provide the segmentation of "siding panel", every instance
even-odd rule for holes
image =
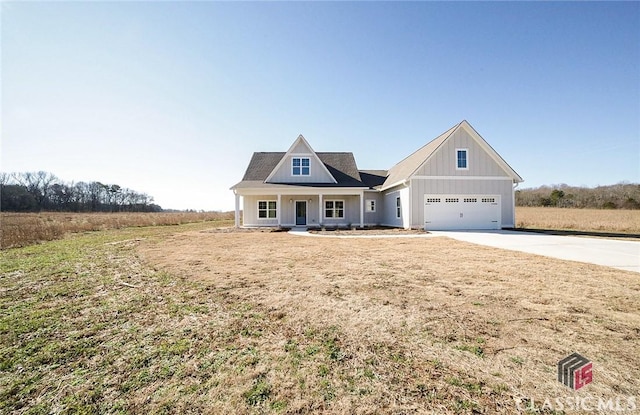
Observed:
[[[383,220],[383,214],[384,208],[383,203],[383,198],[381,193],[376,191],[377,192],[365,192],[364,195],[365,202],[368,200],[374,200],[376,205],[376,212],[366,212],[366,204],[365,206],[364,223],[370,225],[380,225]]]
[[[280,167],[269,181],[273,183],[333,183],[333,181],[321,164],[319,160],[311,154],[308,155],[310,162],[310,176],[292,176],[292,156],[286,156],[285,162]]]
[[[273,195],[266,195],[262,196],[243,196],[243,226],[278,226],[278,219],[258,219],[258,211],[257,207],[259,199],[260,200],[276,201],[277,197]]]
[[[431,176],[508,176],[506,172],[490,157],[464,129],[458,129],[455,133],[436,150],[431,159],[416,172],[416,175]],[[455,149],[468,148],[468,170],[456,170],[456,156]]]
[[[409,215],[410,205],[409,188],[405,187],[401,188],[395,188],[397,189],[386,192],[383,196],[383,204],[384,210],[382,223],[383,225],[407,228],[409,225]],[[396,201],[397,197],[400,197],[401,201],[401,218],[397,218]]]

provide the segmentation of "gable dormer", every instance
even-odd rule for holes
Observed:
[[[337,183],[336,179],[334,178],[303,136],[299,135],[286,153],[265,180],[265,183]]]

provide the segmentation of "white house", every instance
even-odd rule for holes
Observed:
[[[462,121],[404,159],[388,170],[359,170],[351,152],[315,152],[302,135],[297,138],[287,152],[255,152],[242,180],[231,188],[236,196],[236,226],[240,226],[240,210],[242,209],[243,226],[348,226],[383,225],[406,228],[423,228],[429,230],[468,229],[495,229],[515,227],[515,187],[523,180],[489,144],[466,121]]]

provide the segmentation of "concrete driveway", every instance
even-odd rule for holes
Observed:
[[[457,240],[504,249],[524,252],[562,259],[607,266],[628,271],[640,272],[640,241],[625,241],[600,238],[561,236],[501,230],[499,231],[431,231],[435,235],[446,236]]]

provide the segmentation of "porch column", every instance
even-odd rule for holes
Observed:
[[[240,225],[240,195],[237,193],[235,193],[235,228],[238,228]]]
[[[364,192],[363,190],[360,194],[360,227],[363,228],[364,226]]]
[[[280,228],[281,224],[281,194],[277,194],[277,210],[276,212],[278,225]]]
[[[318,195],[319,201],[319,218],[318,223],[320,226],[324,223],[322,221],[323,219],[323,208],[322,210],[323,204],[323,196],[320,192]]]

